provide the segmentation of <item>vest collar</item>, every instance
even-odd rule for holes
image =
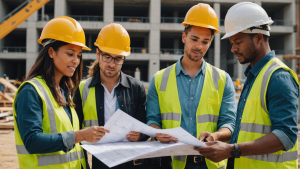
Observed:
[[[177,60],[176,66],[176,70],[175,68],[176,74],[177,77],[180,73],[183,73],[185,75],[189,75],[183,68],[181,64],[181,61],[183,57],[182,55],[178,61]],[[197,73],[196,76],[200,73],[203,73],[201,74],[205,75],[206,67],[206,63],[204,59],[203,58],[203,63],[200,69]]]
[[[250,63],[244,72],[245,76],[247,77],[249,74],[250,73],[254,75],[255,76],[257,76],[261,70],[269,61],[275,57],[275,53],[274,50],[270,52],[266,55],[260,60],[252,67],[251,67]]]

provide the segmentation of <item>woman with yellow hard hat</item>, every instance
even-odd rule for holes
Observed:
[[[77,115],[74,108],[75,107],[72,98],[81,80],[82,72],[82,49],[87,50],[91,50],[85,44],[85,34],[80,24],[74,19],[69,17],[61,16],[53,19],[48,22],[43,29],[41,36],[38,42],[43,45],[43,49],[39,52],[38,56],[27,77],[21,85],[16,93],[13,106],[16,146],[19,164],[20,168],[41,168],[45,169],[52,168],[82,168],[86,169],[86,163],[83,151],[79,144],[82,141],[95,142],[101,139],[105,133],[109,131],[101,127],[90,127],[79,131],[79,124]]]

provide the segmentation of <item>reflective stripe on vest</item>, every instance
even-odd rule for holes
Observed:
[[[255,133],[268,134],[272,132],[272,127],[270,125],[266,125],[251,123],[241,123],[240,126],[240,131],[253,132]]]
[[[84,122],[84,126],[87,127],[95,126],[99,126],[98,121],[99,120],[85,120]]]
[[[248,156],[244,156],[245,158],[249,158],[255,160],[270,162],[275,162],[280,163],[294,160],[298,159],[298,151],[294,151],[292,152],[288,152],[281,154],[270,154],[258,155]]]
[[[48,114],[50,123],[51,134],[57,134],[56,122],[55,119],[54,108],[50,98],[49,97],[46,91],[40,82],[34,79],[30,80],[28,81],[30,81],[34,83],[34,84],[38,86],[38,87],[42,93],[44,100],[45,100]]]
[[[49,165],[53,165],[66,163],[78,160],[78,154],[80,158],[80,159],[84,158],[83,152],[81,151],[79,151],[77,156],[77,152],[73,152],[61,155],[50,155],[38,156],[38,166],[40,167]]]
[[[198,120],[198,123],[213,122],[217,123],[218,121],[219,116],[215,115],[207,114],[205,115],[197,116]]]
[[[180,121],[180,118],[181,114],[177,113],[161,113],[161,119],[164,120],[169,120]]]
[[[29,153],[25,147],[24,145],[16,145],[17,154],[29,154]]]
[[[237,140],[237,144],[252,141],[254,141],[272,132],[272,124],[267,107],[266,102],[267,91],[268,85],[273,74],[276,70],[281,69],[288,71],[299,85],[298,79],[296,74],[277,58],[273,58],[262,68],[260,72],[257,76],[250,91],[249,90],[249,95],[244,108],[240,126],[240,130],[239,135]],[[248,168],[246,169],[255,168],[260,169],[275,168],[290,169],[298,167],[298,139],[293,147],[287,151],[280,150],[273,153],[258,155],[245,156],[240,158],[235,159],[234,163],[235,169],[244,168]]]
[[[85,84],[84,85],[82,93],[82,99],[83,103],[82,107],[86,106],[85,105],[86,100],[87,100],[88,95],[90,88],[89,90],[89,86],[93,78],[92,76],[91,78],[87,79]]]
[[[214,66],[212,66],[212,70],[213,82],[216,89],[217,91],[219,89],[218,82],[218,81],[220,78],[219,72],[217,70]]]
[[[168,67],[167,67],[163,74],[163,75],[160,87],[160,91],[165,91],[166,89],[169,76],[171,69],[173,65],[172,65]],[[218,82],[218,81],[220,78],[220,76],[218,71],[213,65],[212,68],[212,76],[214,85],[217,91],[219,89]]]
[[[162,81],[161,82],[160,91],[165,91],[166,89],[167,84],[170,72],[173,65],[172,65],[168,67],[167,67],[163,74]]]
[[[264,75],[263,78],[261,89],[261,95],[260,93],[261,101],[261,107],[265,110],[263,111],[268,112],[266,108],[266,106],[264,102],[264,96],[266,89],[267,85],[266,87],[270,74],[277,68],[281,66],[276,62],[273,62],[267,70]]]
[[[195,116],[196,119],[197,137],[204,131],[213,132],[217,131],[217,124],[219,117],[219,113],[223,96],[225,86],[226,82],[226,73],[223,71],[207,63],[206,68],[206,72],[204,78],[204,82],[200,100],[197,109]],[[176,70],[176,63],[158,72],[155,75],[155,86],[158,96],[160,110],[161,114],[162,128],[165,129],[180,127],[181,123],[182,111],[180,103],[180,99],[178,93]],[[178,156],[172,156],[172,164],[174,169],[184,169],[186,165],[186,160],[187,156],[180,155]],[[226,168],[227,160],[215,163],[205,158],[206,165],[209,169],[213,169]]]
[[[21,84],[21,85],[17,91],[15,96],[17,99],[20,90],[25,84],[30,83],[34,87],[37,92],[43,103],[42,107],[43,109],[43,122],[42,126],[44,134],[54,134],[71,131],[75,131],[79,130],[79,122],[74,108],[70,106],[72,117],[71,121],[65,112],[62,106],[58,105],[50,90],[45,81],[41,76],[38,76],[33,79],[31,79]],[[20,168],[46,168],[44,169],[53,168],[80,168],[81,164],[86,169],[86,165],[83,152],[81,147],[80,147],[79,143],[75,144],[74,148],[67,153],[63,151],[59,151],[46,153],[34,154],[30,154],[27,150],[20,135],[18,128],[17,122],[14,120],[16,144],[16,147],[19,163]],[[15,117],[17,116],[15,106],[13,112]],[[13,103],[16,104],[16,98]]]
[[[38,165],[39,167],[43,166],[59,164],[65,163],[78,160],[77,152],[71,152],[73,153],[69,153],[61,155],[52,155],[38,156]],[[29,154],[24,145],[16,145],[17,153],[20,154]],[[83,152],[81,151],[79,151],[78,154],[80,158],[80,159],[84,158]]]

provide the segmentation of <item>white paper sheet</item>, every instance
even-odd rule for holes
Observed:
[[[194,137],[186,131],[180,127],[171,129],[156,129],[145,124],[141,122],[122,111],[118,109],[105,125],[104,127],[109,130],[110,130],[110,133],[106,133],[104,137],[98,142],[96,143],[110,143],[124,141],[126,140],[126,135],[131,131],[141,132],[142,133],[152,137],[156,137],[156,133],[170,134],[168,135],[178,138],[179,142],[181,142],[195,146],[199,147],[202,146],[206,146],[205,144]]]
[[[171,129],[156,129],[149,126],[139,121],[118,109],[105,125],[104,127],[110,131],[110,133],[106,133],[104,137],[97,143],[91,144],[82,145],[83,148],[92,154],[101,161],[108,166],[111,167],[127,162],[134,159],[150,158],[155,157],[165,156],[184,155],[199,155],[198,151],[193,150],[193,146],[199,147],[206,146],[205,144],[194,137],[186,131],[180,127]],[[155,137],[157,133],[168,134],[179,139],[179,143],[170,143],[166,144],[158,142],[128,142],[126,139],[126,135],[131,131],[140,132],[149,136]]]
[[[182,143],[173,143],[165,144],[158,142],[120,142],[116,143],[96,144],[84,145],[81,146],[88,151],[105,164],[109,167],[113,167],[132,160],[135,159],[149,158],[161,156],[182,155],[199,155],[198,151],[193,150],[193,146]]]

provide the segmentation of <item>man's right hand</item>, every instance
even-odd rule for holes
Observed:
[[[165,134],[157,133],[156,135],[156,139],[160,141],[162,143],[168,143],[173,141],[173,142],[177,143],[178,142],[178,138],[173,137],[167,134]]]
[[[101,126],[93,126],[86,129],[83,129],[75,132],[75,144],[82,141],[86,141],[92,143],[94,143],[100,141],[101,139],[105,134],[105,133],[109,133],[110,131]]]

